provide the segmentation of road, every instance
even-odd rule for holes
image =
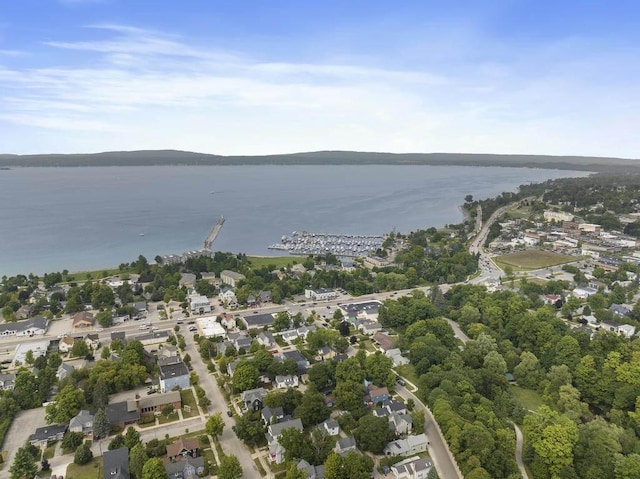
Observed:
[[[222,435],[218,438],[224,452],[229,455],[233,454],[238,458],[243,470],[243,479],[260,479],[261,477],[253,460],[250,452],[243,442],[239,440],[231,428],[235,423],[234,419],[227,416],[227,404],[222,393],[219,388],[213,375],[209,373],[197,349],[193,339],[193,334],[186,332],[182,332],[185,338],[186,346],[184,353],[188,353],[192,359],[191,365],[199,377],[199,383],[206,392],[212,404],[206,408],[205,414],[209,415],[220,412],[225,423],[225,427]]]
[[[523,445],[523,436],[521,431],[517,425],[513,422],[511,423],[515,429],[516,439],[516,461],[520,471],[523,479],[529,479],[526,469],[524,465],[522,457]]]
[[[425,430],[428,440],[428,452],[441,479],[462,479],[463,475],[459,470],[439,427],[431,412],[422,402],[419,398],[403,386],[395,385],[395,392],[405,400],[412,398],[417,409],[422,409],[426,416]]]

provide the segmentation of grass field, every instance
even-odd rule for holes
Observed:
[[[399,375],[404,377],[412,383],[417,386],[418,384],[418,377],[416,373],[413,365],[409,364],[397,366],[393,368],[398,372]]]
[[[102,457],[97,457],[89,463],[82,466],[72,463],[68,466],[65,477],[75,479],[99,479],[103,477],[102,468],[103,462]]]
[[[528,389],[523,388],[516,386],[512,386],[512,390],[517,399],[523,404],[526,409],[536,411],[540,406],[545,405],[540,395],[535,391]]]
[[[494,257],[493,259],[498,266],[503,269],[506,266],[510,266],[515,270],[529,270],[542,268],[578,261],[578,257],[560,254],[547,251],[530,250]]]
[[[199,410],[192,390],[181,390],[180,393],[183,406],[186,405],[190,406],[191,410],[192,411],[188,412],[183,409],[183,417],[191,417],[199,414]]]
[[[274,265],[278,269],[292,265],[299,262],[304,259],[290,256],[274,257],[266,257],[248,256],[247,259],[255,269],[264,266]]]

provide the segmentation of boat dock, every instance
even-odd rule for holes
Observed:
[[[212,246],[220,231],[225,221],[224,216],[221,216],[208,235],[204,242],[204,249],[210,251]]]
[[[385,239],[385,235],[364,235],[344,234],[309,232],[305,231],[301,232],[294,231],[290,236],[283,236],[280,243],[269,245],[269,249],[285,251],[292,255],[318,255],[331,253],[337,256],[350,257],[358,257],[367,256],[380,248]]]

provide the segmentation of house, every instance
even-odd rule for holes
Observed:
[[[74,432],[79,432],[86,436],[93,436],[93,427],[94,415],[90,414],[89,410],[81,410],[78,414],[71,419],[69,423],[69,431]]]
[[[168,356],[162,355],[157,358],[157,365],[160,367],[167,366],[180,363],[182,362],[182,360],[179,355],[174,355]]]
[[[61,441],[67,429],[67,424],[54,424],[52,425],[44,426],[36,429],[34,434],[28,437],[28,441],[33,445],[39,447],[46,447],[48,442]]]
[[[250,348],[252,343],[252,339],[249,337],[244,335],[240,335],[234,339],[233,342],[234,346],[238,352],[241,348],[248,352]]]
[[[129,303],[128,302],[128,306],[132,307],[135,311],[136,314],[140,317],[145,316],[148,312],[147,305],[145,301],[138,301]]]
[[[313,325],[308,326],[304,325],[303,325],[297,329],[298,336],[304,340],[306,341],[307,339],[308,334],[312,332],[314,332],[318,329]]]
[[[171,344],[167,343],[161,345],[158,352],[158,357],[161,358],[165,358],[178,357],[179,352],[178,351],[178,347]]]
[[[111,425],[119,428],[123,431],[127,425],[136,423],[140,418],[140,414],[135,400],[128,400],[120,402],[106,405],[105,412]]]
[[[220,315],[220,324],[224,327],[229,330],[235,329],[236,327],[236,322],[235,317],[231,314],[225,312]]]
[[[398,348],[393,348],[385,351],[385,355],[389,357],[393,360],[393,365],[396,366],[407,364],[410,362],[408,358],[402,356],[401,350]]]
[[[270,332],[266,332],[262,331],[256,338],[258,343],[268,348],[274,347],[277,344],[273,336]]]
[[[223,283],[235,288],[238,283],[239,282],[245,279],[245,277],[243,274],[233,271],[227,270],[223,270],[220,274],[220,279]]]
[[[317,359],[321,361],[333,359],[336,355],[337,354],[335,350],[329,346],[325,345],[326,346],[321,347],[318,351]]]
[[[261,304],[271,302],[272,298],[271,297],[271,291],[261,290],[258,294],[258,300]]]
[[[635,333],[635,327],[631,325],[626,324],[622,324],[612,321],[603,321],[600,328],[606,331],[613,332],[617,334],[621,334],[630,339]]]
[[[25,336],[44,335],[46,332],[49,324],[49,320],[41,317],[34,317],[22,321],[18,321],[10,323],[0,324],[0,337],[5,336]]]
[[[426,479],[434,465],[429,458],[420,458],[418,455],[399,462],[391,466],[391,472],[396,475],[396,479]]]
[[[393,413],[389,415],[389,424],[392,429],[396,435],[402,435],[409,434],[412,430],[413,423],[412,416],[408,414]]]
[[[368,335],[372,335],[382,330],[382,326],[379,322],[375,321],[374,322],[370,322],[366,321],[368,322],[362,322],[358,327],[358,328],[363,334]]]
[[[176,410],[181,409],[182,405],[180,391],[171,391],[166,393],[143,397],[141,398],[136,395],[135,401],[140,414],[151,414],[160,413],[165,406],[172,405]]]
[[[248,410],[252,410],[256,411],[262,409],[264,397],[267,395],[267,390],[263,388],[258,388],[242,392],[242,401]]]
[[[385,387],[378,387],[372,384],[367,387],[369,401],[368,401],[371,405],[386,401],[389,399],[389,390]]]
[[[211,306],[209,298],[203,295],[193,294],[188,297],[190,308],[191,314],[205,314],[211,312]]]
[[[204,457],[192,457],[188,456],[173,462],[166,458],[163,460],[168,479],[195,479],[202,476],[204,472]]]
[[[134,337],[133,339],[141,342],[145,346],[154,344],[165,343],[169,338],[169,332],[165,330],[161,331],[156,331],[149,333],[142,334]]]
[[[298,387],[299,383],[299,379],[297,375],[277,375],[275,378],[275,388],[289,388]]]
[[[345,318],[352,323],[357,319],[362,320],[377,321],[379,309],[382,304],[380,301],[364,301],[366,302],[344,304],[340,305],[340,309],[341,309]]]
[[[191,273],[182,273],[180,278],[178,287],[180,288],[184,287],[186,288],[190,288],[195,287],[197,279],[195,274]]]
[[[572,292],[573,295],[579,299],[586,299],[590,296],[597,293],[597,289],[596,289],[589,287],[576,287]]]
[[[321,288],[316,289],[305,289],[305,298],[310,299],[316,301],[323,301],[333,299],[338,297],[338,293],[331,289]]]
[[[0,390],[13,390],[15,385],[15,381],[16,375],[15,373],[3,373],[5,374],[0,374]]]
[[[242,359],[237,359],[227,364],[227,371],[230,377],[234,377],[233,376],[237,367],[242,361]]]
[[[127,447],[121,447],[123,448],[112,450],[106,450],[103,454],[103,479],[130,479],[129,468],[129,451]]]
[[[195,438],[189,439],[180,437],[178,440],[166,447],[167,455],[168,459],[173,462],[187,456],[196,457],[198,456],[199,449],[198,440]]]
[[[110,333],[110,337],[111,341],[118,340],[125,344],[126,340],[126,338],[125,340],[126,335],[125,331],[115,331]]]
[[[297,362],[298,368],[298,374],[304,374],[310,366],[309,361],[297,350],[292,351],[288,351],[281,353],[280,357],[283,361],[287,359],[292,359]]]
[[[277,423],[284,419],[284,415],[283,408],[281,407],[272,408],[268,407],[264,407],[261,412],[262,421],[265,426],[272,424]]]
[[[64,337],[59,341],[58,346],[58,348],[59,352],[64,353],[68,353],[72,348],[75,341],[76,340],[72,337]]]
[[[336,420],[330,418],[326,420],[320,425],[326,431],[328,435],[332,436],[336,436],[339,435],[340,429],[338,424]]]
[[[282,339],[283,340],[289,344],[290,344],[294,341],[299,338],[298,331],[294,329],[292,330],[283,331],[280,335]]]
[[[161,365],[159,375],[160,389],[162,393],[173,390],[175,388],[186,389],[190,387],[190,374],[186,365],[181,361],[173,363]]]
[[[274,315],[269,313],[264,313],[260,314],[256,314],[246,315],[240,319],[244,322],[247,329],[259,328],[263,328],[265,326],[269,326],[273,323],[274,319]]]
[[[222,290],[218,297],[224,302],[230,303],[228,304],[237,303],[237,299],[233,290],[231,289]]]
[[[302,421],[298,418],[274,424],[270,424],[268,427],[268,431],[266,436],[269,447],[269,459],[277,464],[284,462],[284,454],[285,450],[277,440],[285,429],[294,428],[300,431],[303,431]]]
[[[405,456],[417,454],[426,451],[428,442],[425,434],[422,433],[417,435],[410,435],[405,438],[389,442],[383,451],[385,456]]]
[[[339,439],[336,443],[334,450],[337,454],[343,455],[350,451],[356,451],[357,447],[356,442],[353,436],[344,437]]]
[[[63,363],[61,363],[56,372],[56,378],[60,381],[61,381],[72,373],[74,369],[74,367],[70,365]]]
[[[95,351],[100,345],[99,335],[96,333],[91,333],[86,335],[84,339],[85,343],[90,350],[94,350]]]
[[[76,313],[73,317],[72,326],[76,329],[80,329],[89,328],[93,327],[94,323],[94,317],[92,313],[84,311]]]
[[[393,339],[389,336],[385,334],[380,332],[376,332],[373,337],[374,341],[378,344],[380,349],[384,351],[389,351],[387,350],[393,349]]]
[[[300,460],[296,466],[297,469],[306,473],[306,479],[325,479],[324,465],[314,466],[310,464],[305,460]]]
[[[247,306],[252,307],[257,305],[258,304],[258,300],[256,298],[253,294],[249,294],[247,297],[246,302]]]
[[[610,306],[609,310],[619,317],[625,317],[630,315],[632,311],[629,307],[623,304],[618,304],[614,303]]]
[[[32,305],[23,305],[16,311],[15,316],[18,320],[22,320],[28,318],[33,314],[34,308]]]

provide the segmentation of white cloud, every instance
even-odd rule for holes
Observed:
[[[308,62],[285,61],[281,58],[256,59],[247,54],[190,44],[181,37],[123,25],[102,24],[89,27],[109,33],[107,40],[53,41],[45,44],[83,62],[80,68],[71,59],[53,66],[35,65],[31,68],[0,69],[0,124],[13,125],[11,137],[4,138],[0,127],[0,143],[7,152],[33,152],[31,145],[37,145],[38,151],[91,151],[147,148],[174,148],[223,154],[259,154],[326,149],[345,149],[407,152],[452,151],[510,153],[585,154],[633,156],[640,146],[634,132],[638,124],[637,104],[629,108],[629,98],[638,98],[638,88],[630,81],[611,91],[606,85],[591,81],[588,72],[598,66],[588,58],[567,64],[564,54],[551,59],[548,48],[523,52],[526,58],[511,62],[494,60],[457,64],[441,60],[410,69],[389,68],[381,61]],[[57,135],[42,135],[51,130]]]

